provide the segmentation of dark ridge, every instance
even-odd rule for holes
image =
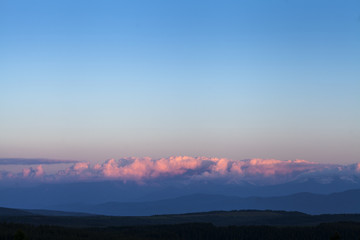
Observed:
[[[39,225],[54,225],[80,228],[83,227],[115,227],[134,226],[155,225],[174,224],[197,223],[210,223],[216,226],[257,226],[261,225],[276,226],[315,226],[322,223],[339,222],[360,222],[360,214],[334,214],[310,215],[299,212],[273,211],[269,210],[259,211],[261,210],[242,210],[205,212],[181,214],[145,216],[110,216],[94,215],[90,216],[76,215],[77,216],[66,215],[62,212],[52,212],[52,214],[58,213],[61,215],[32,215],[30,213],[15,209],[6,209],[7,213],[0,216],[1,221],[16,223]]]
[[[32,213],[25,210],[16,209],[10,208],[6,208],[0,207],[0,216],[29,216],[33,215]]]

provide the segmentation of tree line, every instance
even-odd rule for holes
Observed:
[[[38,226],[27,224],[23,224],[7,223],[5,222],[0,224],[0,240],[72,240],[90,240],[94,239],[119,240],[164,240],[162,239],[187,240],[257,240],[261,239],[272,240],[291,240],[328,240],[349,239],[360,240],[360,223],[352,222],[325,223],[315,226],[285,226],[281,227],[277,226],[215,226],[209,223],[192,223],[168,225],[159,225],[120,227],[90,228],[77,228],[43,225]]]

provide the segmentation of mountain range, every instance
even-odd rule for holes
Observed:
[[[219,195],[226,199],[236,199],[254,197],[264,198],[271,197],[281,197],[299,193],[326,194],[345,191],[353,189],[360,189],[360,181],[358,177],[353,177],[350,179],[345,179],[338,176],[326,176],[326,178],[313,177],[304,178],[294,181],[281,184],[271,185],[257,185],[247,181],[232,183],[227,183],[216,181],[195,181],[188,184],[173,182],[169,180],[158,183],[139,184],[135,182],[110,181],[94,182],[50,183],[45,183],[33,186],[24,186],[0,187],[0,206],[14,208],[43,209],[49,209],[55,206],[70,205],[97,205],[111,202],[134,203],[139,203],[159,201],[166,199],[175,199],[181,197],[194,195],[196,200],[200,195]],[[265,200],[262,206],[251,204],[246,204],[243,206],[254,207],[263,209],[268,206]],[[238,205],[230,204],[235,209],[239,207]],[[305,212],[314,212],[307,210],[304,204]],[[282,204],[276,208],[282,206],[286,206],[289,204]],[[220,210],[218,209],[206,209],[209,210]]]
[[[297,211],[309,214],[341,214],[360,213],[360,189],[336,193],[328,194],[299,193],[285,196],[269,197],[248,197],[244,198],[236,196],[213,195],[207,194],[196,194],[162,200],[141,202],[108,202],[100,204],[72,204],[53,206],[52,208],[58,210],[83,212],[95,214],[121,216],[147,216],[159,214],[176,214],[196,212],[217,211],[243,210],[247,209]]]

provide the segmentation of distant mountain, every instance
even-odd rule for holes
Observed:
[[[0,188],[0,206],[18,208],[47,209],[55,205],[95,205],[107,202],[148,202],[181,197],[182,196],[198,194],[228,196],[245,198],[253,196],[264,197],[282,196],[294,194],[301,192],[307,192],[317,194],[327,194],[360,188],[360,180],[356,175],[349,178],[344,178],[336,176],[310,176],[301,178],[294,181],[282,184],[263,186],[244,181],[235,183],[214,181],[194,181],[188,184],[167,180],[160,184],[149,182],[143,185],[132,182],[124,182],[118,181],[62,183],[63,184],[43,184],[31,187],[24,187]]]
[[[120,216],[146,216],[158,214],[175,214],[197,212],[202,212],[220,210],[230,210],[253,209],[263,210],[267,209],[272,210],[297,211],[312,214],[331,214],[354,213],[360,213],[360,189],[325,195],[306,193],[301,193],[277,197],[253,197],[243,198],[235,196],[212,195],[206,194],[196,194],[175,198],[157,201],[139,202],[109,202],[101,204],[89,205],[76,204],[68,205],[64,205],[53,208],[66,211],[78,211],[97,214]]]

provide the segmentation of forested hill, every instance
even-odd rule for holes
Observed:
[[[70,228],[55,226],[39,226],[20,224],[0,223],[0,239],[29,239],[46,240],[50,239],[63,240],[96,240],[100,239],[113,240],[175,240],[257,240],[261,239],[268,240],[333,240],[345,239],[358,240],[360,237],[360,223],[355,223],[348,222],[344,223],[328,223],[315,226],[290,226],[286,227],[264,226],[217,226],[207,223],[193,223],[166,225],[134,226],[128,227],[85,228]]]
[[[23,217],[28,216],[75,216],[92,216],[95,214],[81,213],[75,212],[57,211],[53,210],[35,209],[20,209],[8,208],[0,207],[0,217],[14,217],[19,216]]]

